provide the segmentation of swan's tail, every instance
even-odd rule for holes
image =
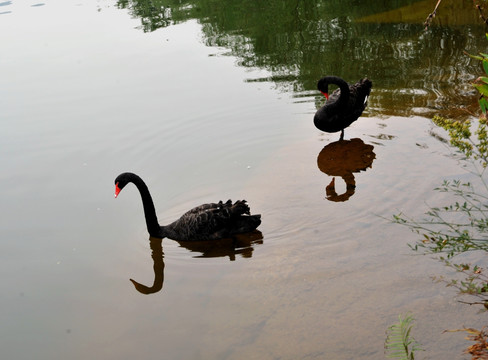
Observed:
[[[362,78],[358,83],[358,88],[367,93],[368,96],[372,87],[372,83],[369,79],[365,78]]]
[[[228,210],[230,218],[232,218],[233,225],[232,228],[231,233],[243,233],[250,232],[256,229],[261,223],[261,215],[259,214],[251,215],[249,206],[247,204],[246,200],[238,200],[233,205],[231,200],[228,200],[226,203],[222,204]]]
[[[234,233],[247,233],[255,230],[261,223],[261,217],[260,213],[255,215],[245,216],[241,216],[237,221],[235,226]]]
[[[364,79],[359,80],[359,82],[352,87],[352,93],[354,93],[356,97],[357,101],[361,101],[363,106],[365,107],[367,105],[367,101],[369,97],[372,86],[372,82],[368,79],[366,78],[362,78]]]

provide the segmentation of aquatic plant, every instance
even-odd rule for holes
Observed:
[[[461,328],[463,329],[447,330],[444,332],[464,332],[468,334],[466,339],[474,342],[474,344],[468,347],[464,352],[472,355],[473,360],[488,360],[488,334],[485,329],[479,330],[471,328]]]
[[[437,117],[434,122],[449,131],[450,141],[464,157],[464,162],[469,162],[470,167],[465,167],[476,176],[476,186],[471,182],[462,182],[458,180],[445,180],[435,191],[452,194],[453,202],[447,205],[438,207],[431,207],[425,212],[426,217],[420,220],[414,219],[402,213],[393,216],[393,223],[404,225],[421,236],[414,245],[408,244],[412,249],[427,254],[436,254],[447,265],[466,276],[463,281],[454,280],[446,281],[449,286],[454,286],[463,294],[473,295],[480,299],[482,304],[488,309],[488,277],[484,273],[484,268],[464,263],[459,263],[454,260],[456,256],[466,252],[477,251],[488,252],[488,185],[484,176],[488,161],[488,148],[486,144],[486,121],[480,120],[477,132],[477,141],[472,139],[468,121],[462,124]]]
[[[484,274],[484,268],[454,261],[455,256],[470,251],[477,251],[488,252],[488,184],[485,177],[485,173],[488,163],[488,136],[486,115],[488,110],[488,55],[481,53],[477,55],[469,55],[481,62],[486,76],[479,77],[473,85],[479,92],[479,102],[481,113],[479,117],[477,129],[472,133],[472,121],[459,121],[447,119],[438,116],[434,117],[433,122],[448,132],[449,142],[457,152],[465,169],[473,174],[476,185],[471,182],[462,182],[458,180],[445,180],[435,191],[452,194],[454,201],[450,204],[439,207],[430,207],[426,213],[427,217],[421,220],[416,220],[401,213],[393,216],[393,222],[407,226],[422,237],[413,245],[409,245],[413,250],[431,254],[438,254],[440,260],[465,276],[465,280],[446,280],[442,278],[437,279],[457,288],[461,294],[468,294],[477,297],[478,301],[469,304],[483,304],[488,310],[488,276]]]
[[[398,322],[390,326],[387,331],[387,335],[384,346],[385,348],[385,355],[389,358],[408,360],[414,360],[416,351],[422,350],[419,343],[412,337],[411,332],[413,325],[414,317],[408,313],[403,316],[400,314]]]
[[[449,142],[461,157],[461,161],[466,169],[472,173],[476,182],[476,186],[470,182],[462,182],[458,180],[444,180],[443,184],[434,190],[451,194],[455,200],[452,204],[440,207],[432,207],[426,212],[427,218],[416,220],[401,214],[393,215],[393,222],[404,225],[422,236],[414,245],[408,245],[414,250],[429,254],[438,254],[440,260],[464,276],[463,280],[453,279],[447,280],[442,277],[436,278],[450,286],[457,288],[460,293],[476,297],[478,301],[464,302],[471,305],[484,305],[484,310],[488,310],[488,278],[483,267],[455,261],[455,257],[463,253],[474,251],[481,252],[483,260],[488,252],[488,185],[485,177],[485,173],[488,163],[488,141],[487,122],[488,100],[488,54],[481,53],[470,57],[481,61],[485,76],[481,76],[472,84],[479,92],[479,104],[481,112],[479,117],[477,129],[472,133],[472,122],[451,120],[440,117],[434,117],[433,122],[448,132]],[[449,332],[462,331],[469,333],[467,339],[476,343],[467,348],[464,352],[471,354],[473,359],[488,359],[488,333],[484,330],[465,328],[454,330],[445,330]]]

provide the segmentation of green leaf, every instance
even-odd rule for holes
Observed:
[[[487,59],[483,59],[483,61],[482,62],[485,73],[488,74],[488,61]]]
[[[484,85],[474,84],[474,87],[479,91],[481,95],[486,96],[488,96],[488,85]]]
[[[385,341],[385,351],[388,358],[391,358],[407,360],[413,360],[415,351],[421,350],[418,343],[411,337],[412,323],[414,320],[412,315],[408,314],[402,317],[400,314],[398,323],[395,324],[389,327],[387,333],[387,337]]]

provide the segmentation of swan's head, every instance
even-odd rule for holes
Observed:
[[[118,176],[117,177],[114,182],[115,184],[115,198],[119,195],[120,191],[129,183],[133,174],[129,173],[123,173]]]
[[[328,89],[329,82],[327,78],[323,78],[318,81],[317,87],[318,89],[326,98],[327,99],[329,98]]]
[[[115,184],[115,192],[114,196],[116,199],[122,189],[119,187],[119,183],[117,181]]]

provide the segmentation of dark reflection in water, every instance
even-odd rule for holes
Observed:
[[[263,238],[262,233],[258,230],[252,231],[254,232],[243,234],[238,234],[230,238],[211,241],[191,241],[183,242],[185,241],[178,242],[181,246],[195,253],[201,253],[193,257],[198,258],[229,257],[230,261],[236,261],[236,255],[240,255],[244,258],[251,258],[254,250],[254,245],[261,244],[263,243]]]
[[[357,173],[371,167],[376,156],[373,151],[374,147],[364,143],[360,138],[355,138],[350,140],[340,140],[329,144],[322,149],[318,156],[317,161],[318,168],[327,175],[332,176],[337,176],[342,178],[346,184],[346,191],[342,194],[337,194],[335,187],[335,177],[326,188],[326,195],[328,200],[336,202],[341,202],[346,201],[355,193],[356,183],[355,178],[353,173]]]
[[[311,97],[317,80],[325,75],[337,75],[349,81],[367,76],[375,83],[374,95],[370,100],[369,113],[400,116],[441,114],[447,116],[465,117],[477,110],[477,99],[470,83],[481,70],[479,63],[471,60],[464,52],[478,53],[486,47],[485,28],[471,2],[455,0],[444,0],[432,26],[425,32],[422,23],[434,7],[433,1],[401,0],[374,2],[360,2],[353,0],[320,0],[294,1],[272,0],[263,2],[232,0],[118,0],[118,8],[127,8],[133,16],[141,19],[142,29],[148,31],[194,18],[201,23],[205,44],[229,50],[226,54],[236,57],[240,66],[266,69],[271,74],[263,78],[251,79],[246,81],[272,81],[281,89],[293,92],[299,102]],[[322,100],[318,95],[315,99],[317,108]]]
[[[263,243],[263,237],[260,231],[256,230],[247,234],[239,234],[233,237],[215,241],[183,242],[178,242],[181,246],[193,252],[202,254],[194,257],[200,258],[229,257],[230,261],[235,261],[236,255],[240,255],[244,258],[251,258],[254,250],[254,245]],[[153,262],[154,280],[152,286],[146,286],[130,278],[137,291],[143,294],[152,294],[158,292],[163,288],[164,278],[164,255],[162,247],[162,238],[150,237],[149,239]]]
[[[154,279],[153,286],[149,287],[135,281],[136,280],[130,279],[130,280],[134,285],[137,291],[143,294],[150,294],[158,292],[162,289],[164,281],[164,254],[162,248],[162,238],[150,237],[150,247],[152,251],[151,256],[153,260]]]

